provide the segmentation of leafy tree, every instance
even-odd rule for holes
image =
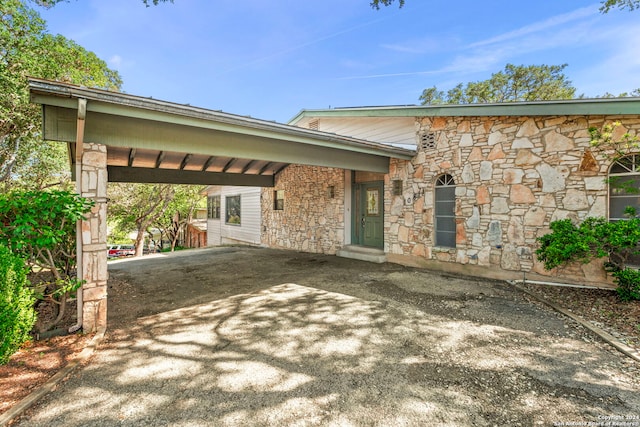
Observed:
[[[444,103],[451,104],[492,103],[562,99],[571,99],[575,97],[576,90],[562,72],[567,65],[519,65],[507,64],[504,70],[493,74],[488,80],[467,83],[464,87],[462,82],[446,93],[437,89],[435,86],[425,89],[420,97],[423,105]]]
[[[637,152],[640,148],[640,139],[637,135],[626,132],[615,139],[614,135],[616,131],[622,124],[618,121],[610,123],[605,123],[602,128],[592,127],[588,129],[591,139],[590,143],[593,148],[599,151],[604,158],[612,161],[616,161],[632,153]],[[638,193],[638,188],[634,190]]]
[[[616,7],[621,10],[628,9],[630,12],[640,7],[640,0],[604,0],[600,9],[601,13],[608,13],[611,9]]]
[[[370,4],[371,7],[377,10],[379,10],[381,6],[388,6],[394,3],[396,1],[394,0],[372,0]],[[400,8],[404,6],[405,2],[405,0],[399,0],[399,6]]]
[[[630,11],[640,7],[640,0],[603,0],[600,10],[604,13],[608,13],[611,8],[616,7],[620,9],[629,9]],[[371,0],[370,6],[378,11],[382,6],[389,6],[395,3],[395,0]],[[33,0],[34,3],[44,7],[51,7],[62,2],[67,2],[70,0]],[[168,2],[173,3],[173,0],[141,0],[148,8],[151,4],[156,5]],[[406,0],[399,0],[398,3],[400,8],[404,6]]]
[[[108,215],[116,226],[119,231],[127,233],[134,230],[136,234],[135,244],[136,248],[136,256],[141,256],[143,252],[144,237],[149,228],[164,215],[175,196],[174,186],[167,184],[146,184],[110,183],[108,189],[108,193],[110,200],[108,207]]]
[[[600,3],[602,4],[600,11],[603,13],[607,13],[613,8],[617,8],[621,10],[627,9],[630,11],[640,8],[640,0],[604,0]],[[372,0],[370,4],[372,8],[379,10],[381,6],[388,6],[394,3],[396,0]],[[399,0],[399,7],[403,7],[405,3],[405,0]],[[155,0],[152,2],[156,5],[159,1]],[[147,0],[144,0],[145,4],[147,4]]]
[[[23,191],[0,194],[0,244],[5,245],[28,262],[28,266],[32,269],[50,271],[52,278],[37,285],[37,297],[53,302],[57,312],[57,317],[52,323],[43,327],[43,331],[55,326],[64,316],[68,297],[82,284],[76,276],[76,223],[90,210],[93,202],[76,194],[64,191]]]
[[[179,238],[185,232],[187,224],[193,219],[193,215],[196,209],[201,206],[206,199],[199,194],[203,187],[184,185],[174,186],[174,197],[165,211],[163,215],[158,218],[154,224],[171,243],[171,251],[174,251]]]
[[[596,96],[596,98],[611,98],[632,97],[640,97],[640,88],[639,88],[629,92],[625,92],[618,94],[620,95],[615,95],[608,92],[606,92],[602,95]]]
[[[49,8],[59,3],[64,2],[69,2],[69,0],[32,0],[32,2],[41,6]],[[151,4],[156,5],[168,2],[173,3],[173,0],[141,0],[148,8]]]
[[[74,42],[59,35],[51,35],[46,32],[46,25],[37,12],[20,0],[1,0],[0,5],[0,181],[4,181],[4,191],[12,186],[40,188],[67,180],[68,176],[59,168],[64,162],[64,150],[59,147],[59,143],[42,141],[39,133],[41,128],[41,113],[39,107],[30,103],[27,76],[42,78],[113,90],[118,90],[122,83],[118,73],[108,68],[106,63]]]

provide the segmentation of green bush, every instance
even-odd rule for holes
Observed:
[[[587,264],[591,259],[607,256],[608,252],[603,245],[606,233],[610,223],[603,218],[597,217],[589,217],[578,226],[574,225],[570,219],[559,220],[551,222],[550,227],[553,232],[538,238],[539,248],[536,252],[538,259],[544,263],[545,269],[549,270],[571,261],[579,261]]]
[[[640,271],[634,269],[626,268],[612,272],[612,274],[618,287],[616,290],[619,296],[623,301],[640,300]]]
[[[568,219],[551,222],[550,227],[553,232],[538,238],[539,248],[536,252],[538,259],[543,262],[546,269],[552,269],[568,262],[576,261],[587,263],[597,258],[608,257],[607,270],[611,272],[618,287],[617,292],[622,300],[640,300],[640,274],[637,270],[628,268],[627,261],[639,253],[640,243],[640,218],[633,218],[611,222],[602,217],[590,217],[577,226]]]
[[[65,313],[67,300],[83,283],[76,276],[76,223],[90,210],[94,202],[67,191],[18,191],[0,194],[0,243],[8,247],[14,253],[24,258],[30,268],[51,272],[51,279],[38,285],[38,298],[53,303],[56,316],[50,323],[40,327],[42,332],[51,329],[63,319]]]
[[[11,355],[17,351],[23,343],[29,340],[29,334],[36,320],[34,305],[35,300],[29,287],[29,282],[27,278],[27,269],[23,260],[15,255],[5,246],[0,245],[0,364],[5,364]]]

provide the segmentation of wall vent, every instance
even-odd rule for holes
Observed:
[[[317,119],[309,122],[309,129],[314,130],[319,130],[319,120]]]
[[[423,150],[431,150],[436,148],[436,142],[435,133],[431,132],[426,132],[428,133],[424,133],[420,134],[420,148]]]

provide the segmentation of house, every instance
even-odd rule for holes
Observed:
[[[580,283],[604,284],[608,281],[600,263],[572,266],[547,272],[535,257],[536,239],[549,232],[549,224],[554,220],[569,218],[578,221],[590,216],[603,216],[615,220],[623,217],[624,205],[640,205],[638,196],[611,192],[607,178],[617,175],[631,177],[637,183],[640,179],[640,155],[631,155],[617,163],[592,148],[589,127],[601,128],[605,123],[620,122],[614,136],[619,137],[628,132],[636,136],[640,129],[640,98],[616,98],[610,99],[530,102],[498,104],[345,108],[321,110],[304,110],[290,121],[292,125],[416,150],[412,160],[390,159],[389,173],[375,173],[314,166],[290,165],[276,176],[275,187],[262,189],[262,243],[268,246],[303,251],[358,257],[364,247],[379,260],[503,279],[529,278]]]
[[[45,139],[66,144],[69,152],[70,165],[77,193],[92,200],[94,206],[80,224],[82,232],[77,241],[77,274],[83,281],[82,291],[78,292],[78,326],[87,331],[96,331],[107,325],[107,182],[163,183],[174,184],[274,187],[276,178],[291,165],[303,165],[330,168],[388,173],[391,158],[409,160],[414,156],[412,151],[342,136],[242,116],[126,94],[38,79],[29,79],[31,102],[42,105],[43,123],[42,135]],[[236,231],[247,228],[245,201],[252,197],[243,197],[238,188],[238,195],[220,196],[218,218],[221,242],[226,227],[235,227]],[[248,235],[260,231],[259,220]],[[264,201],[259,196],[252,198],[260,203],[262,208]]]
[[[192,218],[186,225],[184,235],[181,240],[182,245],[188,248],[199,248],[207,246],[207,237],[208,209],[204,208],[196,208],[192,216]]]
[[[536,238],[548,232],[551,221],[568,217],[579,221],[589,216],[603,216],[615,220],[623,218],[624,206],[639,206],[637,194],[611,189],[607,179],[621,177],[638,187],[640,154],[632,153],[615,161],[591,147],[589,130],[617,120],[621,124],[614,133],[614,139],[626,133],[637,136],[640,129],[640,98],[622,98],[473,105],[374,107],[303,111],[287,125],[152,99],[38,79],[29,79],[31,100],[43,107],[43,138],[67,144],[77,192],[96,203],[82,223],[82,238],[78,240],[78,276],[85,282],[78,296],[78,318],[86,332],[106,326],[107,304],[107,182],[129,182],[240,186],[233,195],[219,194],[218,204],[210,200],[222,243],[226,232],[250,228],[248,240],[271,247],[389,261],[500,279],[522,278],[600,284],[607,280],[599,264],[577,265],[548,273],[535,258]],[[260,214],[246,218],[248,199],[258,203]],[[249,185],[261,187],[260,194],[243,196]]]
[[[218,246],[224,244],[243,244],[260,245],[261,214],[260,201],[261,192],[260,187],[230,186],[208,186],[204,191],[207,197],[207,246]]]
[[[186,229],[185,237],[184,246],[188,248],[199,248],[207,246],[207,219],[194,219],[187,224]]]

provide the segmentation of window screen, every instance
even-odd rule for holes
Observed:
[[[451,175],[443,175],[437,179],[435,189],[435,246],[454,248],[456,247],[456,232],[455,209],[455,181]]]

